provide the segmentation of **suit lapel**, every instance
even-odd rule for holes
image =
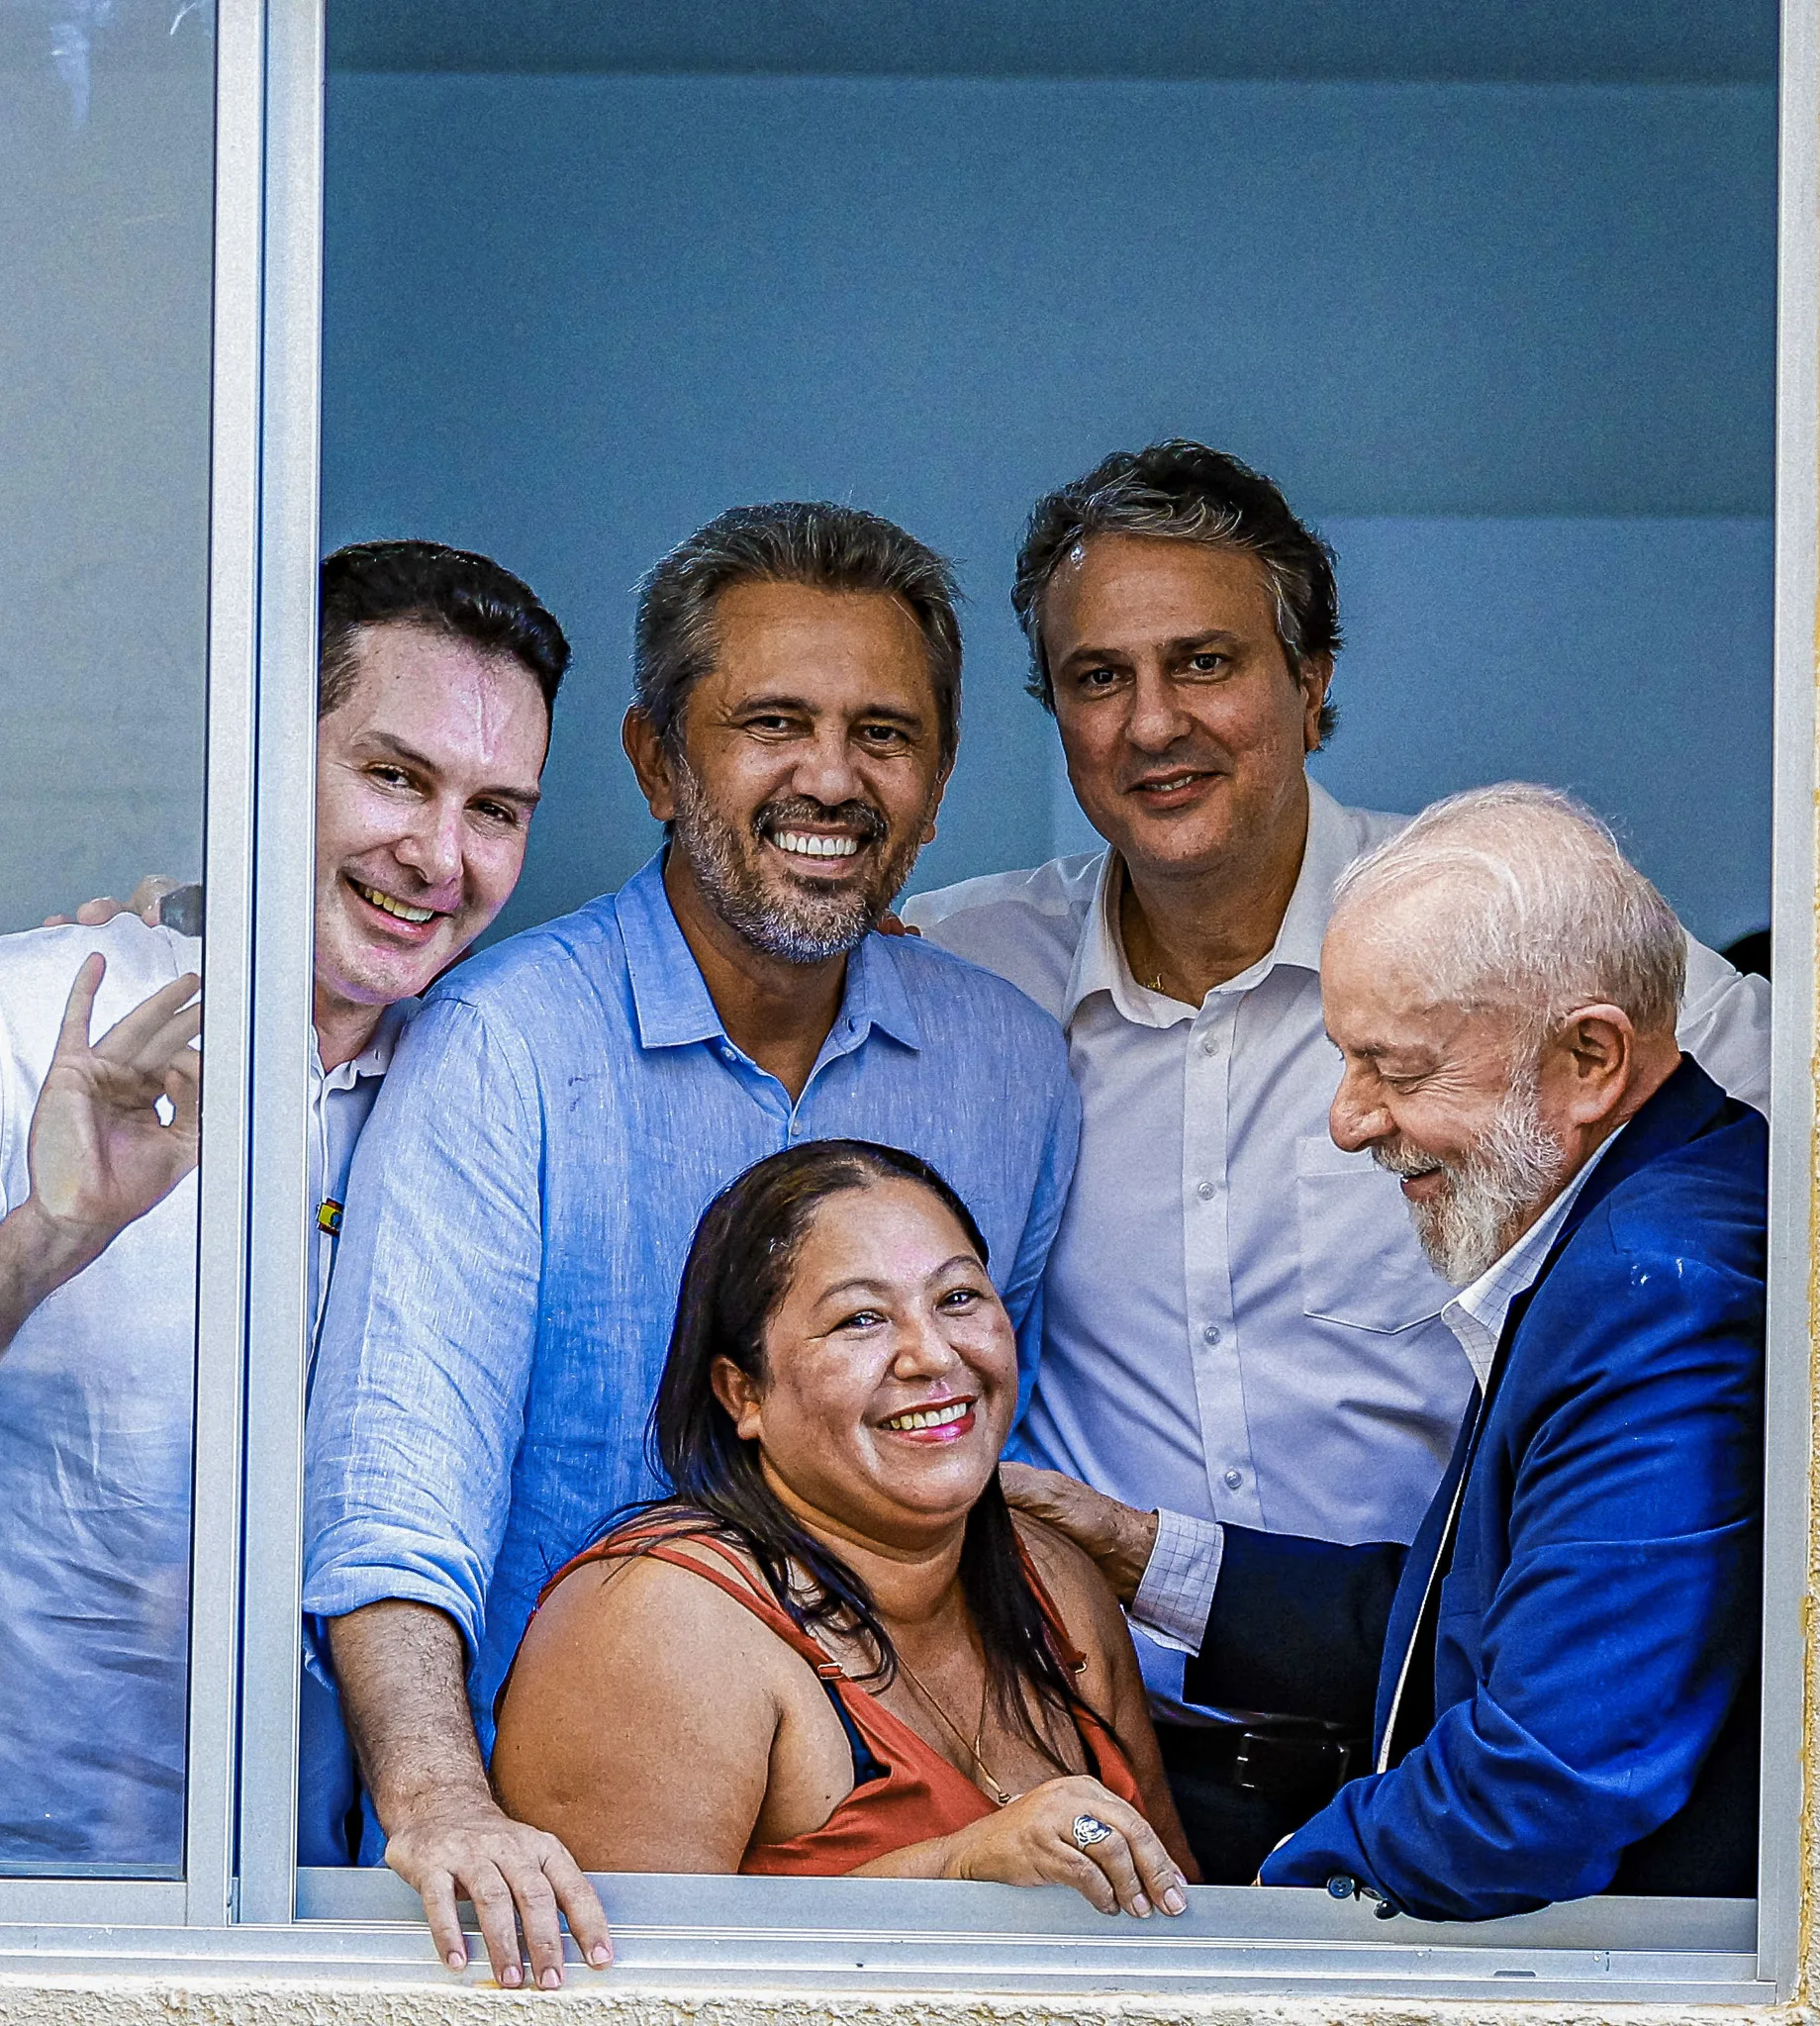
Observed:
[[[1587,1216],[1621,1182],[1664,1153],[1688,1142],[1706,1128],[1727,1103],[1724,1092],[1687,1056],[1629,1123],[1581,1188],[1531,1284],[1510,1303],[1483,1392],[1476,1386],[1447,1471],[1429,1506],[1405,1564],[1389,1620],[1375,1718],[1374,1770],[1395,1765],[1431,1729],[1435,1716],[1434,1670],[1441,1585],[1449,1571],[1479,1444],[1521,1324],[1538,1290]]]

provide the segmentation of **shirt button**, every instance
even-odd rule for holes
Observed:
[[[719,1051],[723,1061],[731,1065],[736,1059],[736,1050],[729,1044],[723,1044]]]
[[[1220,1341],[1221,1332],[1217,1324],[1209,1323],[1203,1327],[1202,1333],[1203,1341],[1209,1345],[1215,1345]]]
[[[1242,1483],[1242,1474],[1237,1468],[1229,1468],[1224,1474],[1223,1482],[1229,1490],[1235,1491],[1239,1489]]]
[[[1211,1200],[1216,1193],[1214,1184],[1207,1180],[1202,1180],[1197,1186],[1197,1193],[1201,1200],[1206,1201]]]
[[[1351,1898],[1356,1894],[1358,1887],[1355,1880],[1346,1875],[1333,1875],[1326,1882],[1326,1889],[1329,1894],[1337,1899]]]
[[[1213,1032],[1207,1032],[1200,1038],[1200,1049],[1203,1055],[1211,1056],[1218,1052],[1218,1038]]]

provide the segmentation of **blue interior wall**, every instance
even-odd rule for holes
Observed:
[[[347,74],[331,77],[324,461],[326,541],[415,531],[486,548],[532,579],[578,645],[526,879],[505,926],[540,918],[623,878],[655,842],[618,744],[634,579],[667,545],[733,501],[814,494],[884,511],[956,557],[970,597],[964,755],[918,886],[1037,859],[1079,835],[1004,594],[1029,501],[1114,445],[1193,433],[1269,470],[1337,542],[1353,645],[1341,669],[1346,724],[1321,772],[1348,799],[1396,808],[1473,779],[1536,774],[1581,788],[1620,823],[1697,932],[1721,939],[1767,917],[1774,103],[1768,87]]]
[[[1312,771],[1343,802],[1408,812],[1441,795],[1500,778],[1544,780],[1581,796],[1613,820],[1628,850],[1664,888],[1694,931],[1718,946],[1767,921],[1771,834],[1771,698],[1772,525],[1768,519],[1329,519],[1325,531],[1339,553],[1348,642],[1334,685],[1341,725]],[[1054,820],[1060,851],[1098,845],[1058,768]]]

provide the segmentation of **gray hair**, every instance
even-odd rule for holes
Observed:
[[[1676,916],[1657,889],[1625,858],[1608,826],[1576,799],[1543,786],[1506,783],[1450,797],[1428,807],[1396,835],[1351,864],[1336,886],[1334,917],[1437,889],[1415,937],[1438,996],[1457,1004],[1513,1006],[1537,1043],[1581,1006],[1599,1002],[1620,1008],[1643,1034],[1674,1030],[1684,985],[1687,939]]]
[[[721,593],[745,582],[789,583],[835,592],[872,592],[895,596],[907,606],[922,636],[935,696],[941,763],[951,765],[958,747],[962,644],[956,606],[960,597],[951,567],[943,558],[890,521],[847,506],[824,502],[778,502],[729,509],[672,549],[641,579],[634,634],[633,702],[667,745],[675,747],[690,692],[713,667],[716,652],[715,608]]]

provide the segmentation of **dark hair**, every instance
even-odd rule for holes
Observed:
[[[1011,601],[1031,653],[1029,692],[1053,713],[1053,687],[1040,634],[1041,599],[1058,565],[1075,545],[1098,534],[1124,533],[1240,549],[1259,558],[1275,605],[1277,633],[1293,674],[1299,676],[1304,660],[1335,655],[1342,645],[1332,548],[1293,514],[1275,483],[1235,458],[1189,439],[1170,439],[1135,452],[1113,452],[1080,479],[1040,499],[1032,511],[1016,562]],[[1338,722],[1334,706],[1324,703],[1318,725],[1323,744]]]
[[[701,1528],[729,1538],[750,1552],[780,1604],[809,1632],[821,1625],[856,1627],[879,1656],[873,1680],[888,1682],[896,1676],[896,1652],[863,1580],[796,1521],[764,1481],[755,1443],[743,1441],[712,1389],[713,1367],[722,1357],[756,1381],[765,1377],[765,1328],[787,1289],[801,1246],[818,1207],[833,1196],[901,1178],[921,1185],[947,1206],[985,1266],[989,1248],[966,1205],[936,1170],[912,1154],[867,1141],[837,1139],[802,1144],[759,1161],[719,1193],[698,1223],[685,1268],[673,1333],[652,1415],[653,1459],[673,1488],[674,1500],[700,1516]],[[995,1471],[968,1516],[958,1572],[963,1594],[979,1633],[993,1694],[1002,1712],[1039,1751],[1055,1756],[1031,1720],[1021,1688],[1060,1715],[1084,1712],[1086,1708],[1052,1647],[1044,1616],[1024,1571],[1008,1510]],[[807,1574],[814,1588],[808,1597],[791,1580],[792,1567]]]
[[[490,653],[513,655],[535,680],[550,710],[572,654],[560,626],[526,583],[486,556],[424,540],[400,539],[349,544],[326,557],[321,572],[319,674],[319,718],[344,704],[356,681],[355,636],[361,627],[384,624],[408,624],[460,636]]]
[[[862,510],[827,502],[778,502],[733,508],[706,525],[666,554],[640,581],[634,635],[633,702],[667,744],[679,740],[687,697],[715,663],[715,606],[722,592],[748,581],[795,584],[831,591],[895,595],[908,606],[923,638],[937,709],[942,764],[951,764],[959,743],[962,643],[956,608],[960,595],[950,564],[895,524]]]

